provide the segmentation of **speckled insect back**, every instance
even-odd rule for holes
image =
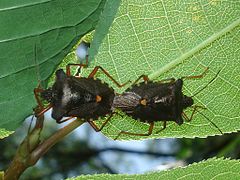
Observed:
[[[194,95],[190,97],[183,94],[182,87],[183,89],[183,79],[202,78],[205,74],[208,69],[208,67],[204,73],[198,76],[193,76],[185,77],[176,80],[173,78],[156,82],[149,81],[148,77],[145,75],[140,76],[132,86],[123,93],[119,95],[115,96],[113,103],[113,109],[119,109],[134,119],[142,122],[149,123],[148,133],[143,134],[141,133],[134,133],[125,131],[121,131],[115,139],[117,139],[121,134],[125,134],[141,136],[147,136],[151,135],[154,127],[154,122],[160,121],[164,121],[163,128],[158,131],[159,132],[166,128],[166,121],[173,121],[180,125],[184,122],[183,118],[188,121],[192,120],[193,115],[196,111],[203,115],[208,120],[222,133],[220,129],[211,121],[200,112],[196,110],[199,108],[205,109],[203,106],[194,105],[194,101],[192,97],[199,93],[209,85],[217,76],[218,72],[214,78],[210,82]],[[192,114],[190,118],[188,118],[184,111],[188,107],[194,108]],[[137,84],[137,82],[143,77],[144,82]]]
[[[90,123],[90,124],[96,131],[100,131],[112,117],[113,113],[111,108],[115,94],[113,89],[99,79],[94,78],[94,76],[99,69],[103,71],[119,88],[126,84],[121,85],[112,78],[102,67],[98,66],[94,68],[94,69],[87,78],[83,77],[75,77],[70,74],[70,67],[75,66],[86,67],[82,64],[69,64],[66,69],[67,69],[66,74],[62,69],[56,70],[56,78],[55,82],[52,87],[45,90],[38,88],[35,89],[35,96],[37,100],[38,104],[42,110],[38,115],[39,116],[45,112],[52,107],[52,116],[58,124],[66,121],[73,117],[77,117]],[[109,114],[110,116],[104,123],[101,128],[98,128],[93,121]],[[50,103],[48,107],[44,108],[38,95],[40,94],[41,98],[42,98]],[[71,117],[64,120],[63,117]]]
[[[77,117],[88,120],[92,119],[96,119],[107,114],[111,113],[111,106],[113,101],[114,95],[114,90],[105,83],[102,82],[98,79],[94,80],[93,78],[79,78],[72,76],[67,76],[64,71],[61,69],[56,71],[56,80],[52,88],[42,92],[41,95],[42,98],[47,100],[51,103],[53,108],[52,113],[52,117],[59,122],[64,117]]]
[[[177,81],[166,83],[151,82],[145,83],[141,83],[137,85],[132,86],[132,88],[128,89],[121,95],[116,96],[114,100],[113,106],[120,109],[128,115],[132,116],[134,119],[139,120],[143,122],[149,122],[147,123],[158,121],[174,121],[180,125],[183,123],[182,113],[184,109],[193,105],[193,98],[183,95],[182,90],[183,81],[181,79],[175,80]]]

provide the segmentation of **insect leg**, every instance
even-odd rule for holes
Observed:
[[[73,119],[75,117],[66,117],[68,118],[61,120],[63,119],[59,120],[56,120],[57,123],[60,124],[69,120]]]
[[[100,66],[96,66],[93,70],[89,75],[88,78],[93,78],[99,69],[103,71],[103,73],[109,77],[118,87],[122,87],[126,85],[128,82],[129,84],[129,81],[123,84],[119,84],[107,71]]]
[[[206,108],[202,106],[195,105],[190,107],[194,109],[193,110],[191,114],[190,118],[183,112],[182,114],[186,121],[189,122],[193,119],[193,116],[197,111],[198,113],[197,108],[203,109],[207,109]]]
[[[189,119],[187,115],[185,114],[187,113],[182,112],[182,116],[188,123],[189,121]]]
[[[68,64],[66,67],[66,72],[67,76],[71,76],[71,67],[74,66],[78,66],[79,68],[77,72],[74,76],[77,74],[80,74],[82,66],[83,68],[88,66],[88,64]],[[79,77],[78,75],[77,77]]]
[[[48,106],[42,109],[38,110],[36,110],[40,112],[37,112],[36,117],[40,117],[41,116],[47,111],[52,108],[52,106],[50,103]]]
[[[140,79],[143,79],[146,84],[149,80],[149,79],[147,75],[142,75],[140,76],[139,76],[137,80],[132,84],[132,86],[138,83]],[[169,79],[164,79],[157,82],[159,83],[168,82],[166,81],[170,82],[174,82],[175,80],[175,78],[167,78]]]
[[[163,128],[156,132],[157,134],[162,131],[166,128],[166,121],[164,121],[163,124]]]
[[[148,82],[149,80],[149,79],[147,75],[143,75],[139,76],[137,80],[132,84],[132,86],[138,83],[141,78],[142,80],[143,78],[144,82]]]
[[[93,127],[93,129],[97,132],[101,131],[110,120],[112,118],[113,114],[113,112],[101,126],[102,127],[98,128],[94,121],[90,120],[86,121]]]
[[[44,91],[44,89],[41,89],[40,86],[40,84],[38,87],[34,89],[34,95],[37,102],[40,108],[43,109],[44,107],[44,106],[41,101],[38,95],[40,93]]]
[[[115,140],[117,140],[121,134],[125,134],[137,136],[148,136],[152,134],[152,131],[154,126],[154,122],[149,123],[150,127],[149,125],[148,133],[144,134],[140,133],[134,133],[125,131],[121,131],[114,139]]]
[[[180,79],[194,79],[203,78],[203,75],[204,77],[209,69],[209,67],[206,67],[206,68],[203,73],[199,75],[189,76],[185,76]]]
[[[42,115],[52,107],[52,106],[50,103],[47,107],[43,107],[45,106],[43,105],[41,100],[40,99],[38,94],[44,91],[44,90],[40,88],[40,86],[37,87],[39,88],[35,88],[34,91],[34,95],[36,100],[38,104],[38,106],[36,110],[35,109],[36,115],[36,117],[38,117]]]

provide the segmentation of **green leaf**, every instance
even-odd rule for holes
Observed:
[[[91,0],[87,1],[81,0],[61,0],[55,1],[37,0],[33,1],[25,0],[20,1],[16,0],[12,1],[3,0],[0,5],[0,20],[1,24],[0,33],[0,59],[1,63],[0,70],[0,127],[9,130],[15,130],[24,119],[27,116],[31,113],[36,104],[33,93],[33,89],[38,86],[39,82],[47,79],[54,71],[57,66],[77,41],[88,32],[93,30],[98,22],[99,16],[104,6],[105,0]]]
[[[8,131],[4,129],[0,128],[0,139],[2,139],[9,136],[10,135],[15,131]]]
[[[240,8],[240,4],[235,1],[206,0],[198,2],[194,1],[169,1],[165,0],[161,1],[154,0],[144,1],[130,1],[123,0],[119,10],[107,35],[104,39],[95,60],[95,65],[100,65],[105,69],[118,81],[122,83],[128,81],[129,79],[133,81],[138,77],[143,74],[149,75],[151,79],[157,80],[169,78],[180,78],[184,76],[197,75],[201,74],[208,66],[209,68],[207,75],[200,79],[184,80],[184,94],[191,96],[199,90],[205,85],[220,71],[218,77],[203,91],[193,98],[196,105],[204,106],[208,109],[201,111],[206,117],[212,121],[225,133],[235,132],[240,130],[240,95],[239,91],[240,85],[239,77],[240,71],[239,56]],[[123,135],[118,139],[135,139],[152,138],[175,137],[203,137],[216,135],[221,133],[207,119],[198,113],[195,113],[191,122],[186,122],[180,126],[173,122],[168,122],[165,130],[156,134],[156,132],[162,128],[163,122],[155,123],[153,134],[149,137],[141,137],[135,136]],[[108,137],[114,138],[121,130],[139,133],[147,133],[149,125],[139,122],[128,117],[115,116],[103,131]],[[99,73],[99,77],[108,82],[112,86],[116,87],[107,77]],[[189,118],[193,108],[188,108],[186,113]],[[121,92],[125,89],[121,90],[116,88],[116,91]]]
[[[96,28],[96,30],[93,41],[90,48],[89,53],[90,54],[89,59],[94,59],[94,57],[97,53],[98,49],[107,33],[108,33],[110,27],[114,19],[115,15],[116,14],[121,1],[122,0],[113,0],[115,1],[110,0],[106,0],[105,7],[99,19],[99,22]]]
[[[178,168],[170,170],[165,171],[148,173],[139,175],[114,175],[104,174],[88,176],[81,176],[73,178],[69,178],[68,180],[75,180],[82,179],[80,180],[89,179],[95,179],[93,180],[102,179],[138,179],[136,180],[145,179],[151,180],[160,179],[167,179],[169,180],[174,179],[172,180],[179,179],[239,179],[240,177],[240,161],[238,160],[233,160],[218,158],[220,159],[218,159],[213,158],[208,160],[199,162],[200,163],[195,163],[183,168]]]

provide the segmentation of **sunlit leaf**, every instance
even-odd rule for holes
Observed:
[[[236,1],[207,0],[201,1],[187,0],[189,1],[159,1],[155,0],[143,1],[131,1],[123,0],[109,32],[104,39],[95,60],[95,65],[100,65],[105,69],[118,81],[122,83],[130,80],[134,81],[140,75],[145,74],[154,80],[173,77],[178,78],[191,75],[200,75],[208,66],[210,71],[201,79],[184,80],[184,94],[191,96],[205,85],[220,71],[219,75],[214,82],[209,85],[206,89],[194,97],[195,104],[206,107],[206,110],[201,110],[203,114],[211,120],[225,133],[235,132],[240,129],[240,95],[239,91],[240,85],[239,43],[240,29],[240,4]],[[162,122],[156,123],[154,128],[153,135],[149,138],[175,137],[203,137],[221,134],[206,118],[199,114],[195,114],[191,122],[187,122],[180,126],[173,122],[167,123],[167,128],[163,131],[157,134],[155,133],[162,128]],[[147,132],[148,128],[148,124],[141,123],[128,117],[115,116],[103,131],[109,137],[114,138],[122,130],[133,132],[142,133]],[[123,135],[118,139],[133,139],[148,138],[150,137],[142,137]],[[99,76],[106,81],[112,86],[116,87],[107,77],[99,73]],[[190,116],[192,108],[185,113]],[[116,91],[121,92],[124,90],[116,88]]]
[[[185,180],[186,179],[239,179],[240,177],[240,160],[218,159],[213,158],[208,160],[199,162],[200,163],[195,163],[183,168],[178,168],[170,170],[158,172],[153,172],[144,174],[136,175],[120,175],[122,174],[117,175],[103,174],[89,176],[81,176],[73,178],[69,178],[68,180],[79,180],[90,179],[95,180],[106,179],[110,180],[111,179],[117,180],[124,179],[131,179],[142,180],[146,179],[150,180],[161,179],[166,179],[170,180],[181,179]]]
[[[0,139],[2,139],[6,137],[7,137],[13,133],[13,131],[8,131],[4,129],[0,128]]]

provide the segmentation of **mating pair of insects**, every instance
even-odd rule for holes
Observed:
[[[106,70],[99,66],[95,67],[88,77],[83,77],[71,75],[71,67],[75,66],[79,67],[78,74],[82,68],[87,66],[83,64],[69,64],[66,68],[66,74],[62,69],[56,70],[56,80],[52,87],[47,89],[36,88],[34,92],[40,111],[37,116],[43,115],[43,113],[52,108],[52,116],[58,124],[66,121],[73,117],[77,117],[86,121],[97,131],[101,131],[111,118],[116,112],[115,109],[119,109],[136,120],[150,124],[149,125],[148,133],[138,133],[123,131],[119,132],[115,139],[116,139],[122,134],[142,136],[147,136],[151,135],[154,127],[154,122],[163,121],[163,128],[158,131],[159,132],[165,129],[167,121],[174,121],[179,125],[183,124],[183,119],[190,122],[197,111],[202,115],[222,133],[221,131],[214,123],[198,110],[198,108],[205,109],[202,106],[194,105],[193,97],[207,87],[217,76],[219,72],[215,75],[215,77],[196,93],[192,96],[187,96],[182,93],[183,83],[183,79],[187,79],[202,78],[208,70],[208,67],[201,75],[184,77],[177,79],[172,78],[156,82],[150,81],[148,77],[145,75],[140,76],[128,89],[121,94],[117,94],[109,85],[94,77],[99,69],[114,82],[118,87],[122,87],[128,83],[123,84],[119,84]],[[110,115],[100,128],[96,125],[94,121],[101,117],[104,117]],[[191,116],[189,118],[184,112],[184,110],[189,107],[193,109]],[[49,102],[48,106],[44,108],[41,98]],[[71,117],[64,120],[62,117]],[[142,78],[143,82],[139,83]]]

